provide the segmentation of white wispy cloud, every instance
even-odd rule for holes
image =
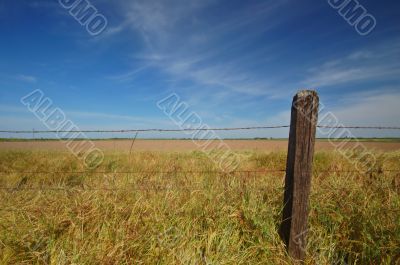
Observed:
[[[20,74],[15,77],[15,78],[20,81],[31,83],[36,83],[38,79],[35,76],[29,75]]]
[[[400,120],[399,114],[398,114],[400,98],[400,86],[396,87],[385,88],[384,87],[369,91],[354,93],[348,95],[347,99],[340,101],[337,107],[331,108],[331,110],[339,119],[341,123],[349,125],[372,125],[395,126],[399,126]]]
[[[400,87],[380,87],[370,91],[358,92],[349,94],[346,98],[341,100],[333,105],[326,104],[323,97],[321,101],[324,105],[324,110],[322,108],[319,116],[320,124],[327,125],[327,121],[322,119],[329,113],[330,118],[332,114],[337,118],[338,125],[353,126],[400,126],[400,121],[398,112],[400,97]],[[353,135],[357,137],[399,137],[400,133],[397,131],[373,130],[368,129],[364,130],[350,130]],[[290,125],[290,109],[283,111],[265,119],[264,125]],[[287,129],[280,129],[269,132],[264,132],[266,135],[274,137],[287,137],[288,133]],[[329,137],[328,130],[322,130],[323,133],[318,134],[319,137]],[[337,132],[343,133],[344,129]]]
[[[87,119],[106,120],[114,122],[118,121],[119,122],[128,122],[132,124],[133,125],[141,124],[145,124],[149,125],[150,124],[171,125],[169,121],[165,122],[166,119],[143,117],[138,117],[127,115],[122,115],[105,113],[97,112],[73,111],[66,111],[66,114],[72,118],[81,119]]]
[[[325,112],[330,111],[336,117],[339,124],[337,125],[354,126],[400,126],[398,111],[398,103],[400,99],[400,87],[393,87],[389,88],[383,87],[374,90],[349,94],[347,99],[341,101],[333,107],[327,106],[326,111],[322,113],[320,118],[323,119]],[[400,135],[399,131],[393,130],[378,130],[366,129],[360,130],[350,129],[353,136],[360,137],[399,137]],[[322,137],[328,137],[326,132],[322,134]],[[342,129],[341,133],[345,133]]]
[[[400,75],[400,61],[397,59],[400,55],[400,45],[396,42],[386,42],[368,49],[356,51],[346,56],[322,63],[322,64],[309,69],[308,76],[302,83],[307,86],[321,88],[330,86],[360,82],[384,80],[397,79]]]
[[[111,75],[107,77],[110,79],[115,80],[121,82],[130,81],[136,77],[139,74],[147,69],[152,65],[150,64],[145,64],[141,66],[140,66],[125,73],[115,75]]]
[[[222,54],[227,51],[251,43],[251,39],[264,33],[280,23],[280,19],[271,19],[271,23],[264,23],[266,18],[272,17],[277,18],[274,12],[288,1],[275,2],[271,1],[250,6],[238,11],[230,16],[211,25],[197,14],[204,9],[218,3],[218,1],[206,0],[185,1],[181,0],[165,1],[158,0],[154,1],[122,2],[125,18],[118,28],[117,32],[130,29],[138,32],[146,45],[146,50],[141,53],[143,64],[149,64],[168,74],[176,80],[190,80],[202,86],[210,86],[214,90],[225,90],[234,93],[256,96],[273,94],[273,88],[266,76],[261,78],[245,68],[260,57],[260,51],[249,51],[245,54],[222,58]],[[123,79],[136,73],[136,68],[119,76]],[[235,35],[236,30],[245,28],[249,29],[239,36]],[[226,38],[221,44],[221,38],[225,38],[229,35],[236,36],[226,43]],[[266,24],[262,27],[255,26],[255,25]]]
[[[131,129],[157,127],[173,128],[174,124],[166,117],[161,116],[159,117],[145,117],[108,113],[73,110],[63,110],[65,114],[66,118],[77,124],[81,124],[82,128],[109,129]],[[33,125],[37,126],[31,128],[45,127],[28,109],[23,106],[13,105],[0,105],[0,118],[8,123],[1,123],[0,128],[22,129],[26,129],[26,125],[32,126]],[[12,128],[12,126],[17,124],[20,124],[16,127]],[[8,122],[13,119],[13,122]]]

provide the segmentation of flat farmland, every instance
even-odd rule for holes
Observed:
[[[139,151],[164,151],[168,152],[175,151],[191,151],[200,150],[202,145],[206,145],[206,141],[198,141],[194,142],[190,140],[144,140],[140,139],[135,141],[132,149]],[[288,144],[287,140],[223,140],[233,150],[242,151],[246,150],[257,151],[286,151]],[[50,150],[66,150],[66,144],[62,141],[4,141],[0,143],[0,150]],[[132,140],[95,140],[94,142],[97,148],[106,151],[129,151],[132,145]],[[371,150],[390,152],[400,150],[400,142],[387,140],[365,140],[360,143]],[[331,143],[325,140],[319,140],[316,144],[316,151],[334,151],[335,147],[343,145],[346,148],[350,149],[360,144],[354,141],[349,143],[339,142]],[[217,147],[220,142],[214,141],[207,147],[211,149]]]
[[[141,151],[129,153],[124,151],[106,151],[103,163],[93,170],[88,170],[71,152],[56,150],[0,150],[0,264],[278,264],[286,265],[295,264],[287,254],[278,233],[278,229],[281,219],[285,172],[269,171],[265,169],[285,169],[287,151],[237,151],[244,154],[236,173],[221,172],[212,159],[202,152],[175,152]],[[306,264],[399,264],[400,228],[400,151],[376,153],[377,162],[368,174],[354,171],[354,164],[335,151],[317,151],[315,155],[310,203],[308,243]],[[154,148],[158,150],[190,150],[190,141],[139,141],[133,146],[137,149]],[[233,141],[232,148],[285,148],[286,141]],[[1,143],[3,148],[63,148],[63,142],[47,142]],[[129,150],[131,141],[115,141],[116,147]],[[98,145],[112,150],[114,142],[95,141]]]

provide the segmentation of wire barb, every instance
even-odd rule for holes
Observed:
[[[290,128],[290,125],[280,125],[276,126],[257,126],[243,127],[221,128],[196,128],[174,129],[161,129],[157,128],[153,129],[138,129],[116,130],[71,130],[67,131],[63,130],[28,130],[0,130],[0,133],[9,133],[22,134],[31,133],[35,134],[52,133],[129,133],[152,132],[179,132],[202,131],[230,131],[253,130],[280,129],[283,128]],[[317,128],[326,129],[364,129],[387,130],[400,130],[400,126],[338,126],[322,125],[318,125]]]

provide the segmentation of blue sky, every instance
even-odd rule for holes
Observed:
[[[21,98],[35,89],[40,89],[82,129],[178,128],[156,107],[156,102],[172,93],[176,93],[211,127],[259,126],[288,124],[292,96],[301,88],[316,88],[327,111],[332,111],[344,125],[400,125],[400,2],[393,0],[382,1],[360,0],[361,4],[376,18],[377,25],[370,35],[361,36],[326,1],[308,0],[255,1],[219,0],[90,0],[91,4],[107,18],[108,26],[102,34],[93,37],[55,0],[1,0],[0,8],[0,130],[21,129],[38,130],[46,128],[20,102]],[[287,137],[287,129],[273,131],[220,133],[221,137]],[[354,131],[355,136],[400,136],[400,132]],[[160,137],[157,133],[140,137]]]

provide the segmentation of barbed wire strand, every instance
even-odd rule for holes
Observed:
[[[150,170],[140,171],[116,171],[118,172],[110,171],[0,171],[0,174],[28,174],[26,175],[35,174],[117,174],[115,175],[122,174],[171,174],[175,173],[192,174],[224,174],[247,173],[270,173],[285,172],[285,169],[268,169],[264,170],[245,170],[227,171],[197,170],[199,171],[194,170],[190,170],[186,171],[185,170],[171,171],[154,171]]]
[[[118,188],[93,188],[89,186],[85,187],[83,185],[78,188],[76,187],[64,187],[50,186],[44,187],[40,185],[39,187],[24,187],[19,184],[13,187],[7,186],[0,186],[0,191],[8,192],[12,193],[17,192],[27,192],[31,191],[36,192],[47,192],[51,191],[58,192],[121,192],[144,191],[150,192],[183,191],[189,191],[209,189],[206,187],[200,183],[196,185],[184,185],[180,187],[170,187],[171,183],[155,183],[149,182],[145,188],[142,183],[128,183],[132,187]],[[264,169],[262,170],[238,170],[229,172],[219,171],[140,171],[126,171],[122,172],[102,171],[60,171],[62,172],[50,171],[21,172],[15,171],[0,171],[0,175],[9,174],[20,174],[24,175],[33,174],[150,174],[154,174],[158,173],[162,174],[183,173],[208,173],[228,175],[232,175],[238,173],[244,174],[246,176],[241,180],[244,181],[251,176],[252,172],[255,177],[257,173],[284,173],[287,171],[283,169]],[[361,173],[357,170],[322,170],[314,169],[313,174],[328,173]],[[371,170],[364,172],[365,174],[378,173],[382,174],[386,172],[400,173],[400,169],[380,169],[378,170]],[[216,190],[226,191],[225,192],[229,191],[226,186]],[[239,183],[237,187],[242,187],[243,183]],[[26,175],[24,178],[25,182],[23,185],[26,185]],[[252,183],[245,183],[246,187]],[[213,189],[216,189],[214,185]]]
[[[263,170],[247,170],[225,171],[200,171],[192,170],[184,171],[186,170],[170,171],[153,171],[149,170],[141,171],[86,171],[0,171],[0,175],[9,174],[7,175],[18,174],[24,174],[28,175],[37,174],[80,174],[85,175],[108,174],[113,174],[117,175],[124,174],[219,174],[223,175],[253,173],[273,173],[286,172],[286,169],[267,169]],[[332,170],[328,169],[326,170],[314,170],[314,173],[359,173],[363,171],[358,170]],[[400,169],[379,169],[375,170],[367,170],[363,173],[382,173],[389,172],[400,173]]]
[[[225,128],[194,128],[172,129],[137,129],[115,130],[68,130],[41,130],[43,131],[35,130],[36,131],[28,130],[0,130],[0,133],[40,133],[80,133],[78,132],[85,133],[125,133],[148,132],[174,132],[197,131],[222,131],[245,130],[269,129],[288,128],[291,126],[283,125],[285,126],[273,126],[251,127],[247,127]]]
[[[1,133],[25,134],[30,133],[36,134],[55,133],[129,133],[152,132],[177,132],[200,131],[229,131],[252,130],[279,129],[282,128],[290,128],[290,125],[280,125],[276,126],[263,126],[243,127],[221,128],[194,128],[172,129],[138,129],[116,130],[0,130],[0,134]],[[365,129],[388,130],[400,130],[400,126],[339,126],[321,125],[316,126],[322,129]]]
[[[137,183],[127,183],[134,186],[130,187],[120,188],[98,188],[84,187],[80,186],[79,188],[75,187],[54,187],[49,186],[45,187],[42,186],[38,187],[20,187],[18,184],[17,187],[4,186],[0,186],[0,190],[9,192],[32,191],[57,191],[59,192],[66,191],[64,192],[79,191],[83,192],[88,191],[103,191],[107,192],[128,191],[161,191],[198,190],[209,188],[199,183],[195,185],[184,185],[180,187],[167,187],[172,183],[161,183],[151,182],[147,183],[147,187],[144,187],[143,184]],[[341,173],[346,172],[355,173],[359,173],[359,171],[353,170],[333,170],[335,171],[327,170],[314,170],[314,173]],[[256,170],[251,171],[247,170],[248,171],[233,171],[236,173],[251,173],[274,172],[284,172],[285,170],[254,171]],[[380,173],[389,172],[400,173],[400,169],[398,170],[391,169],[389,170],[377,170],[365,172],[368,173]],[[245,185],[247,186],[252,183],[246,183]],[[243,185],[243,183],[239,183],[238,186]],[[226,190],[226,187],[220,189],[222,190]],[[248,178],[251,175],[247,174]],[[224,172],[217,172],[220,173],[226,173]],[[213,188],[215,189],[215,185]]]

